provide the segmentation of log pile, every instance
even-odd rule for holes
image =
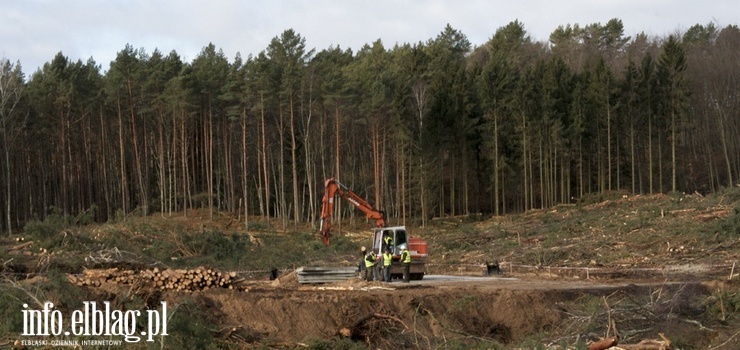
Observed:
[[[222,288],[233,289],[237,288],[237,283],[241,281],[235,272],[223,272],[205,267],[199,267],[191,269],[162,269],[156,268],[137,271],[131,270],[121,270],[117,268],[102,270],[85,270],[82,275],[68,275],[68,280],[72,283],[82,287],[98,287],[105,283],[127,285],[141,285],[148,286],[154,289],[180,291],[199,291],[214,288]]]

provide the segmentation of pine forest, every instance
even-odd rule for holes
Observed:
[[[106,69],[93,59],[73,61],[61,52],[29,75],[11,58],[0,59],[0,223],[5,234],[15,233],[34,220],[44,220],[53,215],[78,224],[119,220],[131,215],[186,215],[194,210],[236,213],[247,226],[252,221],[273,220],[287,230],[298,224],[317,224],[325,180],[334,177],[385,213],[392,223],[405,224],[408,218],[423,224],[434,217],[471,214],[500,215],[573,203],[586,196],[615,192],[646,194],[680,192],[705,194],[740,185],[740,30],[737,25],[698,24],[666,37],[626,36],[621,19],[613,19],[604,24],[564,25],[554,29],[547,42],[534,41],[518,20],[501,27],[484,43],[471,43],[463,33],[449,25],[425,42],[385,45],[380,39],[355,50],[336,47],[313,49],[306,46],[306,39],[291,28],[274,37],[262,52],[230,58],[210,43],[189,63],[174,51],[167,53],[126,45]],[[339,208],[343,216],[360,215],[346,203]]]

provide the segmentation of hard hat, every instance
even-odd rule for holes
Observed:
[[[399,244],[399,248],[402,250],[406,250],[407,249],[407,245],[405,243],[400,245]]]
[[[366,247],[364,246],[362,246],[361,249],[361,251],[364,251],[362,252],[366,251]]]

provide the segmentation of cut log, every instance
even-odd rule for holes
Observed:
[[[657,341],[644,340],[639,343],[635,344],[623,344],[619,345],[619,349],[630,350],[670,350],[674,348],[665,345],[665,343]]]
[[[613,338],[607,338],[588,344],[587,347],[588,350],[605,350],[618,344],[617,339]]]
[[[33,241],[29,241],[12,247],[9,249],[12,251],[20,250],[31,246],[34,242]]]

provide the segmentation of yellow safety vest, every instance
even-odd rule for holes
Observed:
[[[401,255],[401,259],[403,263],[410,263],[411,261],[411,257],[409,251],[405,249],[402,253]]]
[[[383,256],[383,265],[387,267],[387,266],[391,266],[392,262],[392,255],[389,253],[384,253]]]
[[[372,267],[375,265],[375,261],[374,256],[370,254],[371,255],[366,256],[365,261],[365,266],[368,267]]]

